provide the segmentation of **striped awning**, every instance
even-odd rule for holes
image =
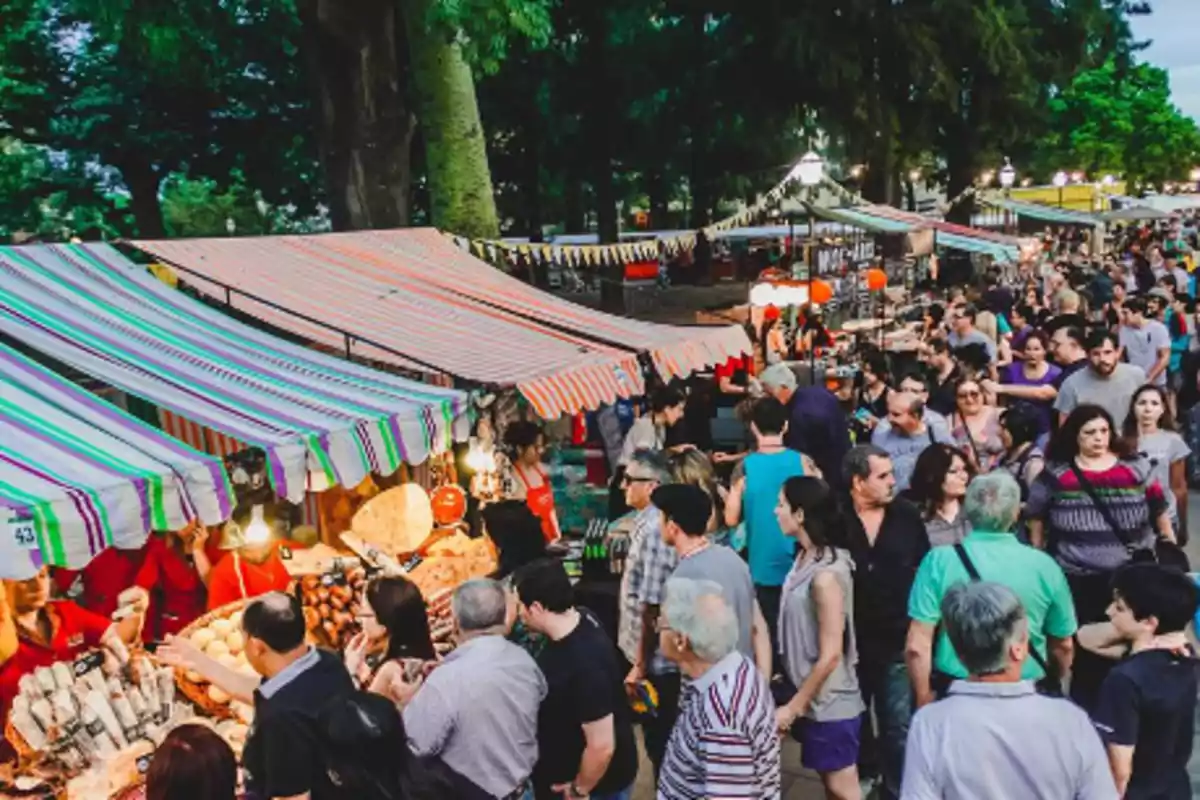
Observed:
[[[893,219],[870,213],[874,206],[835,208],[824,208],[813,205],[809,207],[815,215],[825,219],[852,226],[872,233],[883,234],[906,234],[929,225]]]
[[[7,347],[0,344],[0,520],[5,547],[0,548],[0,577],[22,577],[32,560],[13,550],[38,550],[44,563],[67,568],[82,568],[105,547],[139,548],[152,530],[179,530],[196,518],[208,526],[227,520],[232,507],[232,493],[221,461],[190,448]],[[24,527],[24,534],[16,534],[17,525]]]
[[[647,353],[663,378],[681,377],[750,350],[750,342],[741,327],[680,327],[652,324],[598,312],[536,289],[471,256],[433,228],[297,236],[137,242],[137,247],[187,271],[179,277],[203,292],[271,324],[318,343],[407,368],[441,371],[461,380],[497,387],[516,386],[542,418],[550,419],[644,393],[645,385],[637,357]]]
[[[1103,220],[1095,215],[1086,212],[1064,208],[1060,208],[1039,203],[1015,200],[998,197],[989,197],[985,202],[992,206],[1008,210],[1018,215],[1053,223],[1086,226],[1092,227],[1103,224]]]
[[[988,230],[955,224],[916,213],[882,205],[868,205],[855,209],[872,216],[934,229],[936,243],[941,246],[989,256],[1000,261],[1020,261],[1023,248],[1033,245],[1032,240]]]
[[[465,393],[425,385],[292,344],[239,322],[163,284],[106,245],[49,245],[0,248],[0,330],[31,348],[155,405],[266,452],[269,478],[278,494],[299,503],[306,490],[322,490],[335,483],[354,487],[371,471],[390,475],[402,462],[419,463],[448,446],[453,435],[466,435],[469,399]]]

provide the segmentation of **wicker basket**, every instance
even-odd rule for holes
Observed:
[[[210,683],[206,681],[195,682],[187,678],[186,670],[176,667],[175,672],[177,685],[181,693],[203,715],[221,719],[234,719],[235,715],[229,703],[216,703],[208,695]],[[181,638],[190,638],[193,633],[208,626],[213,620],[229,618],[235,613],[243,610],[252,598],[243,598],[210,611],[196,619],[176,635]]]

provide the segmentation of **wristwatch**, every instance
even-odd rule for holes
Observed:
[[[572,798],[578,800],[580,800],[589,796],[587,792],[581,791],[573,781],[568,788],[568,798]]]

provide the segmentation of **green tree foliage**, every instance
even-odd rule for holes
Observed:
[[[1036,163],[1042,175],[1049,175],[1058,169],[1081,170],[1093,176],[1108,173],[1122,175],[1134,185],[1158,187],[1187,175],[1200,159],[1200,130],[1194,120],[1183,115],[1171,101],[1169,79],[1165,70],[1146,64],[1124,65],[1110,58],[1102,66],[1080,72],[1069,86],[1049,100],[1049,132],[1041,141],[1035,154]]]

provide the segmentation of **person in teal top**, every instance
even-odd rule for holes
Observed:
[[[783,437],[787,428],[788,411],[780,401],[772,397],[764,397],[756,402],[751,412],[751,429],[757,445],[755,451],[746,456],[735,472],[733,484],[725,509],[725,523],[735,528],[741,520],[745,524],[749,566],[757,597],[770,631],[773,650],[778,655],[777,625],[782,587],[795,559],[796,551],[795,540],[784,535],[775,514],[781,488],[788,478],[802,476],[822,477],[807,456],[783,446]]]
[[[1037,652],[1024,662],[1022,678],[1037,681],[1047,677],[1044,664],[1052,665],[1053,679],[1066,675],[1073,657],[1072,638],[1078,628],[1072,597],[1063,571],[1050,555],[1019,542],[1013,532],[1021,507],[1020,488],[1009,473],[995,472],[975,478],[968,487],[963,509],[973,529],[962,544],[962,549],[982,580],[999,583],[1011,589],[1021,601],[1028,619],[1030,647]],[[941,603],[949,587],[973,579],[955,546],[945,546],[932,549],[920,564],[909,598],[908,666],[918,707],[935,699],[933,673],[953,679],[965,679],[969,675],[943,631],[937,635],[936,655],[931,659],[935,632],[941,620]]]

